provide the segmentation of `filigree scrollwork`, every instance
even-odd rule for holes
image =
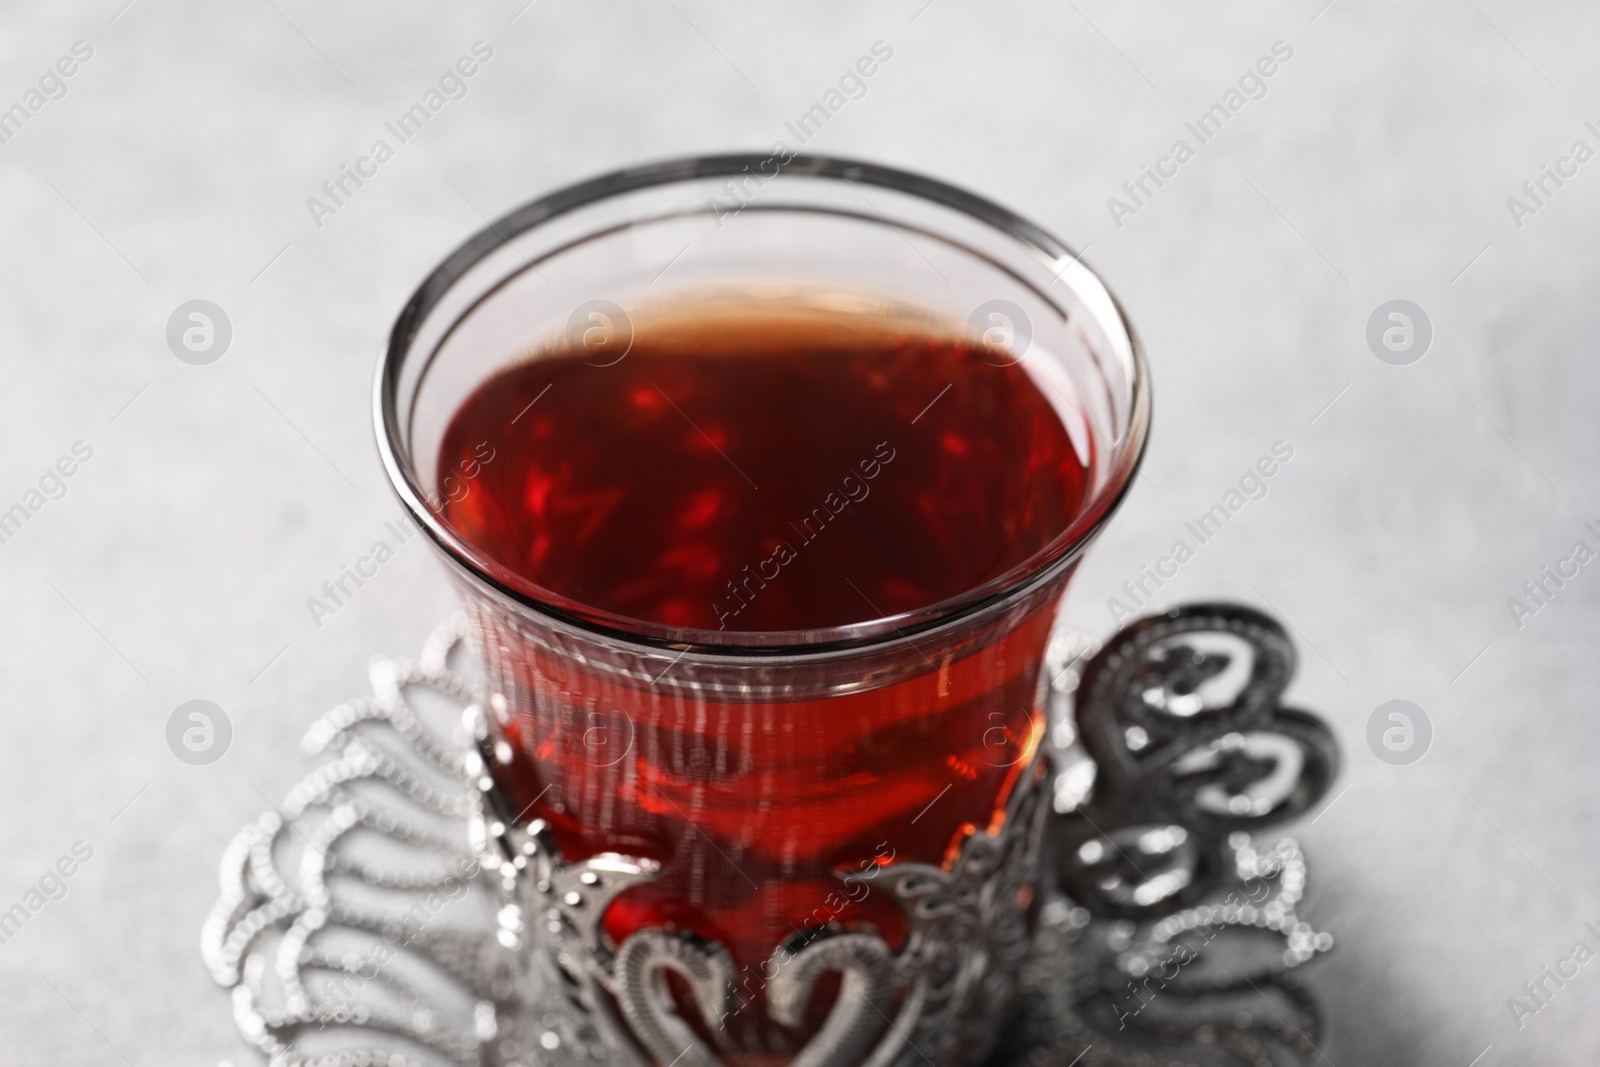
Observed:
[[[461,633],[458,626],[430,644],[421,663],[379,658],[370,668],[373,696],[341,704],[318,720],[306,736],[307,752],[331,758],[289,792],[282,805],[238,833],[222,859],[222,892],[201,933],[202,956],[216,981],[232,990],[235,1020],[244,1037],[277,1067],[450,1064],[477,1067],[484,1031],[494,1029],[495,991],[505,969],[490,932],[471,922],[485,895],[467,830],[479,799],[464,776],[464,739],[451,740],[428,724],[416,709],[428,703],[455,713],[476,698],[471,683],[443,667],[442,658]]]
[[[787,958],[786,965],[778,969],[768,989],[769,1008],[774,1019],[782,1025],[799,1028],[817,981],[830,972],[841,974],[841,994],[824,1025],[793,1062],[792,1067],[826,1067],[860,1063],[882,1031],[892,996],[893,953],[879,936],[861,933],[843,933],[815,940]]]
[[[1093,781],[1086,798],[1071,798],[1050,829],[1060,887],[1096,915],[1126,919],[1154,917],[1181,909],[1235,878],[1228,835],[1257,831],[1305,813],[1325,792],[1338,771],[1338,751],[1329,729],[1312,715],[1280,703],[1295,666],[1295,653],[1283,628],[1259,611],[1232,605],[1194,605],[1137,621],[1120,632],[1083,666],[1073,701],[1078,760],[1088,759]]]
[[[1295,841],[1282,837],[1270,848],[1258,851],[1241,832],[1229,841],[1237,887],[1220,899],[1176,912],[1143,927],[1126,920],[1092,920],[1087,910],[1060,896],[1045,903],[1033,952],[1022,969],[1015,1019],[991,1067],[1027,1062],[1078,1067],[1193,1067],[1296,1065],[1325,1062],[1317,1046],[1323,1035],[1315,1001],[1291,972],[1333,943],[1330,935],[1314,931],[1295,911],[1308,883],[1305,862]]]
[[[686,1067],[718,1067],[715,1056],[675,1011],[665,973],[674,972],[688,984],[703,1019],[719,1020],[732,1004],[733,964],[721,946],[704,944],[686,935],[645,930],[631,935],[617,952],[611,986],[632,1033],[658,1063],[678,1063]]]
[[[790,1027],[800,1024],[819,980],[828,973],[841,975],[841,990],[822,1025],[792,1062],[794,1067],[911,1067],[932,1056],[937,1062],[975,1062],[993,1042],[993,1020],[1008,1004],[1018,969],[1029,951],[1044,818],[1048,812],[1046,764],[1041,761],[1020,777],[1001,826],[969,835],[952,866],[894,863],[877,874],[907,916],[909,931],[904,947],[894,952],[876,932],[826,927],[802,943],[777,946],[768,967],[767,1002],[775,1020]],[[722,946],[678,932],[639,930],[614,948],[600,932],[600,919],[611,902],[629,887],[657,876],[660,868],[648,861],[609,854],[567,863],[540,821],[522,829],[497,819],[487,826],[482,839],[492,845],[485,867],[500,870],[509,903],[500,909],[500,941],[547,965],[530,969],[530,980],[555,973],[570,1016],[582,1021],[556,1043],[561,1047],[598,1041],[613,1063],[717,1067],[718,1054],[678,1012],[665,980],[669,971],[686,983],[705,1030],[715,1037],[732,1001],[732,964]],[[839,872],[845,882],[859,874]]]
[[[874,875],[907,916],[907,934],[894,950],[875,931],[832,926],[773,949],[766,1005],[781,1025],[801,1024],[825,975],[840,975],[839,996],[794,1067],[903,1067],[972,1061],[986,1052],[998,1018],[1011,1014],[991,1065],[1076,1063],[1081,1067],[1165,1067],[1172,1063],[1300,1063],[1320,1037],[1314,1005],[1289,972],[1332,944],[1297,916],[1307,868],[1293,840],[1258,848],[1250,832],[1302,813],[1324,793],[1338,765],[1331,737],[1315,718],[1279,703],[1295,662],[1282,628],[1248,608],[1191,607],[1131,625],[1103,649],[1071,633],[1054,642],[1051,672],[1058,698],[1076,697],[1073,718],[1057,725],[1056,774],[1043,759],[1020,779],[1001,826],[971,834],[949,867],[898,862]],[[203,955],[217,981],[231,990],[239,1029],[277,1067],[453,1064],[459,1067],[718,1067],[727,1056],[715,1024],[733,1004],[732,963],[722,947],[682,932],[642,929],[615,945],[601,927],[612,900],[662,871],[649,860],[608,853],[569,863],[542,822],[521,825],[502,810],[486,769],[485,698],[473,676],[450,666],[468,631],[459,617],[432,636],[418,661],[374,660],[372,697],[339,705],[312,725],[306,746],[327,760],[291,791],[281,807],[239,833],[223,858],[223,893],[202,934]],[[453,911],[437,906],[441,896],[462,898]]]

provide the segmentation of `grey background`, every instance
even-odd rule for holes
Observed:
[[[484,220],[552,187],[625,163],[695,151],[768,146],[880,38],[895,56],[807,148],[910,166],[992,195],[1077,245],[1130,309],[1155,367],[1157,423],[1143,479],[1075,582],[1068,616],[1093,633],[1110,630],[1107,602],[1280,439],[1295,456],[1162,593],[1170,601],[1223,596],[1271,608],[1294,626],[1304,663],[1290,696],[1330,717],[1346,748],[1345,792],[1297,833],[1314,863],[1310,918],[1340,941],[1314,974],[1335,1021],[1324,1051],[1334,1064],[1589,1064],[1600,1045],[1600,962],[1591,962],[1519,1031],[1505,1003],[1597,921],[1593,701],[1600,567],[1592,564],[1519,630],[1506,602],[1600,519],[1594,405],[1600,161],[1591,162],[1519,229],[1505,202],[1600,119],[1599,9],[1584,3],[1480,0],[975,4],[969,0],[804,4],[767,12],[695,0],[607,3],[312,3],[307,0],[6,3],[0,18],[0,106],[9,106],[79,38],[95,56],[0,154],[0,507],[9,507],[78,439],[95,449],[68,489],[0,548],[0,670],[7,694],[0,764],[0,908],[10,906],[79,839],[95,851],[68,889],[0,950],[0,1058],[14,1064],[205,1065],[252,1062],[197,954],[223,844],[308,769],[297,740],[316,713],[361,690],[370,653],[411,653],[453,599],[419,538],[319,630],[304,603],[398,513],[370,443],[370,375],[392,317],[423,273]],[[496,50],[464,99],[451,104],[337,215],[315,228],[304,203],[478,38]],[[1256,101],[1118,229],[1105,203],[1280,38],[1295,52]],[[1433,349],[1410,367],[1380,363],[1363,339],[1371,310],[1395,297],[1417,301],[1433,320]],[[1433,722],[1433,749],[1412,766],[1384,765],[1364,746],[1367,716],[1395,697],[1417,702]],[[164,724],[177,704],[199,697],[227,709],[233,748],[212,766],[186,766],[167,749]],[[216,301],[233,320],[232,348],[212,366],[182,364],[164,342],[168,314],[195,297]]]

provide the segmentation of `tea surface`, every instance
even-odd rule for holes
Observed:
[[[448,523],[531,590],[541,588],[615,615],[673,626],[741,632],[822,629],[921,609],[977,587],[1028,560],[1070,524],[1083,506],[1088,472],[1055,406],[1027,370],[981,344],[900,321],[781,305],[773,309],[722,307],[639,324],[627,354],[556,348],[490,377],[460,408],[443,440],[440,470],[477,472],[444,512]]]

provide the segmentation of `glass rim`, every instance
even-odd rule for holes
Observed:
[[[409,515],[455,565],[520,608],[601,637],[652,648],[717,656],[795,657],[895,642],[950,625],[1021,598],[1056,577],[1073,564],[1117,510],[1143,460],[1152,410],[1149,373],[1143,348],[1120,303],[1079,254],[1039,226],[989,200],[955,186],[916,173],[854,159],[794,153],[779,174],[857,182],[905,194],[963,214],[1012,239],[1062,274],[1073,267],[1105,297],[1116,326],[1127,339],[1127,426],[1101,489],[1094,493],[1075,519],[1027,563],[956,595],[915,610],[822,629],[742,632],[676,627],[606,612],[528,582],[544,595],[535,596],[500,579],[474,557],[480,552],[442,521],[426,501],[428,494],[418,483],[397,405],[401,375],[423,323],[457,282],[512,239],[558,217],[611,198],[657,186],[741,174],[771,158],[770,151],[680,157],[623,168],[562,187],[517,207],[473,234],[438,265],[415,290],[398,315],[379,362],[374,389],[374,428],[380,455],[391,484]]]

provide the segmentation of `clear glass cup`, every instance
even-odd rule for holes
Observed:
[[[1134,333],[1105,285],[1065,246],[1031,223],[981,198],[924,177],[865,163],[791,154],[696,157],[628,169],[563,189],[517,209],[471,238],[427,278],[398,318],[378,375],[375,403],[380,453],[402,502],[435,543],[474,623],[492,691],[490,762],[503,817],[541,833],[566,865],[622,856],[651,872],[605,900],[575,978],[589,980],[632,1048],[663,1064],[680,1039],[727,1063],[778,1063],[808,1047],[847,1067],[868,1048],[901,1041],[945,1064],[974,1062],[991,1043],[1031,924],[1045,793],[1043,653],[1071,570],[1125,493],[1140,459],[1151,415],[1147,371]],[[1052,400],[1090,465],[1086,507],[1042,551],[995,579],[919,610],[823,630],[760,632],[678,628],[619,616],[534,585],[462,537],[444,517],[445,501],[470,489],[476,470],[440,469],[441,442],[451,418],[482,382],[552,339],[595,327],[622,359],[637,316],[711,292],[749,299],[846,301],[855,309],[909,310],[946,332],[973,333],[1053,387]],[[618,968],[665,934],[716,965],[700,972],[670,951],[653,957],[654,994],[632,1005]],[[542,947],[570,956],[574,946],[553,937]],[[705,972],[722,984],[707,1000]]]

